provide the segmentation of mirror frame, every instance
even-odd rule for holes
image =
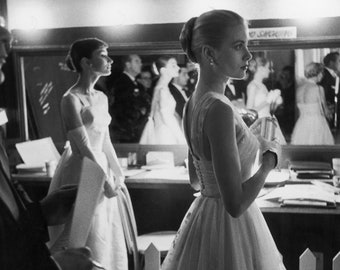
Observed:
[[[92,27],[86,27],[55,29],[42,29],[31,32],[26,30],[12,30],[14,38],[13,47],[13,59],[16,73],[16,86],[19,98],[18,103],[19,112],[20,134],[19,141],[29,140],[27,120],[27,112],[25,84],[23,74],[23,58],[28,55],[37,55],[49,53],[62,52],[66,53],[70,45],[75,39],[94,36],[104,40],[109,44],[109,54],[114,55],[121,55],[133,53],[142,54],[184,54],[177,39],[184,23],[171,23],[167,24],[131,25]],[[287,39],[249,40],[249,50],[254,51],[289,49],[331,48],[340,47],[340,30],[334,26],[340,25],[340,17],[332,17],[330,18],[323,18],[318,21],[318,28],[313,27],[313,30],[298,20],[290,19],[282,19],[254,20],[250,21],[250,29],[257,28],[294,26],[297,28],[297,38]],[[336,150],[340,151],[340,146],[308,146],[308,148]],[[288,149],[306,149],[306,146],[290,146],[283,146]]]

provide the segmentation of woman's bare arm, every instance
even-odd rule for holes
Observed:
[[[245,211],[256,198],[264,183],[266,177],[270,171],[275,165],[275,154],[268,152],[263,156],[263,161],[261,166],[254,176],[242,184],[241,167],[235,132],[234,114],[232,108],[217,100],[209,111],[204,123],[203,128],[207,135],[210,146],[212,160],[214,171],[219,187],[225,208],[233,217],[237,217]]]

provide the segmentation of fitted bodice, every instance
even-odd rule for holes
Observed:
[[[232,108],[234,113],[234,118],[236,137],[241,167],[241,174],[243,182],[250,178],[252,174],[254,166],[256,165],[256,158],[259,147],[259,143],[256,137],[251,132],[246,125],[237,111],[227,97],[221,94],[208,92],[194,105],[190,125],[188,125],[186,115],[186,106],[184,116],[184,122],[185,132],[188,143],[193,159],[197,175],[199,179],[201,188],[201,194],[208,197],[220,197],[218,186],[213,169],[212,161],[206,158],[203,151],[204,147],[203,132],[203,124],[208,110],[214,102],[219,100]]]
[[[81,118],[85,128],[93,151],[102,151],[102,149],[105,133],[111,121],[111,117],[105,105],[100,103],[94,104],[90,104],[82,98],[77,95],[77,97],[82,101],[83,107],[81,111]],[[76,153],[78,150],[71,138],[68,137],[71,145],[72,151]]]

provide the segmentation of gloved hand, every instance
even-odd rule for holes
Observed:
[[[104,194],[107,198],[111,198],[117,196],[116,188],[115,188],[106,180],[104,183]]]

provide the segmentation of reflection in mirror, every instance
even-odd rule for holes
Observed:
[[[111,130],[111,138],[114,143],[170,144],[185,144],[184,136],[181,125],[183,107],[191,92],[195,84],[196,76],[196,71],[187,61],[184,55],[145,55],[129,54],[131,55],[111,56],[114,61],[111,76],[100,82],[100,85],[109,97],[110,111],[112,117]]]
[[[339,49],[314,48],[316,49],[278,50],[272,50],[253,53],[253,59],[266,59],[268,63],[264,63],[262,70],[258,70],[254,67],[250,66],[250,72],[251,76],[258,77],[263,78],[263,83],[269,92],[262,89],[263,96],[266,93],[266,101],[271,103],[270,110],[278,119],[279,127],[287,143],[293,144],[320,145],[331,145],[339,142],[338,136],[337,111],[337,104],[338,84],[335,78],[339,72]],[[246,96],[247,98],[247,105],[254,103],[254,94],[251,93],[251,84],[248,84]],[[259,105],[261,98],[260,89],[255,97]],[[280,98],[273,94],[278,90],[280,91]],[[261,108],[260,107],[259,116],[261,117]],[[316,65],[320,69],[315,69]],[[322,65],[325,61],[325,67]]]
[[[331,75],[338,74],[339,57],[335,60],[317,76],[305,76],[306,66],[311,63],[324,63],[324,59],[327,54],[340,51],[336,48],[316,48],[314,49],[288,49],[257,51],[252,52],[253,58],[250,64],[247,77],[242,81],[232,80],[227,84],[225,94],[246,117],[249,125],[255,118],[273,114],[277,118],[279,126],[278,136],[283,144],[299,144],[320,145],[339,143],[339,130],[337,118],[337,96],[338,90],[334,90],[337,80],[333,79],[333,82],[325,82],[328,69],[334,69]],[[140,143],[141,136],[150,116],[152,100],[160,73],[155,66],[155,62],[162,56],[173,56],[180,69],[179,76],[173,78],[168,85],[171,95],[167,97],[167,106],[171,105],[171,109],[180,121],[183,105],[194,89],[197,78],[197,71],[194,65],[190,64],[184,54],[169,55],[161,54],[137,54],[135,55],[111,55],[114,61],[111,76],[102,78],[97,87],[101,89],[108,95],[110,104],[110,112],[113,119],[111,126],[111,135],[113,143]],[[303,135],[299,135],[298,129],[304,130]],[[171,140],[167,143],[161,142],[167,144],[177,143]],[[325,134],[332,134],[332,140]],[[307,134],[310,134],[312,138],[308,138]],[[301,136],[299,140],[293,139]],[[330,133],[320,131],[327,131],[328,128]],[[162,108],[169,111],[169,108]]]

